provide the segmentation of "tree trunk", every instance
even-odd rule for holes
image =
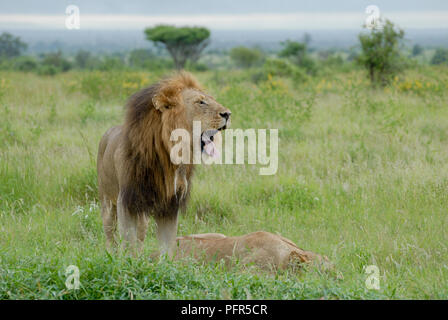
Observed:
[[[369,71],[370,79],[372,84],[375,84],[374,68],[373,66],[372,66],[370,66]]]

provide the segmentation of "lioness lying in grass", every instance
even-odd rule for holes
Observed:
[[[177,248],[175,259],[180,259],[191,257],[199,261],[209,262],[214,261],[224,260],[226,265],[230,265],[235,261],[246,265],[251,264],[269,270],[284,269],[290,267],[296,267],[302,264],[313,264],[326,269],[331,268],[331,264],[327,257],[308,251],[299,248],[290,240],[278,235],[263,231],[259,231],[242,236],[228,237],[223,234],[215,233],[196,234],[187,236],[177,237]]]

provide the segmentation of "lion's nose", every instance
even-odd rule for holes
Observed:
[[[224,119],[225,117],[226,122],[230,117],[231,113],[230,111],[228,112],[221,112],[220,114]]]

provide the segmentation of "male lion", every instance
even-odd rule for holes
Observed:
[[[203,92],[199,84],[191,74],[183,72],[141,90],[130,97],[127,103],[124,125],[114,127],[108,130],[100,141],[97,164],[99,192],[102,209],[102,219],[108,247],[115,244],[115,232],[118,219],[118,227],[124,247],[129,247],[133,252],[137,245],[140,249],[146,235],[149,216],[154,216],[157,226],[157,235],[161,254],[173,255],[176,239],[178,210],[186,205],[191,187],[190,179],[193,173],[193,165],[183,163],[176,165],[170,160],[170,152],[175,143],[169,139],[173,130],[182,128],[188,131],[192,137],[193,121],[200,121],[202,133],[200,139],[201,149],[211,155],[215,147],[213,143],[214,135],[220,130],[226,129],[230,124],[230,111],[221,105],[212,97]],[[189,147],[193,150],[193,136]]]

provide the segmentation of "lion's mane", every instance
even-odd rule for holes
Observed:
[[[193,172],[193,165],[182,165],[182,174],[186,176],[187,188],[180,196],[174,189],[174,182],[176,171],[180,167],[173,164],[170,159],[170,152],[172,144],[170,137],[172,130],[179,128],[185,128],[191,132],[191,126],[187,122],[185,110],[180,93],[184,89],[188,88],[201,89],[197,81],[189,73],[178,73],[136,93],[129,98],[126,107],[126,114],[123,129],[123,147],[124,157],[123,170],[125,174],[121,197],[122,204],[131,212],[142,213],[149,213],[153,215],[164,216],[177,214],[178,207],[184,208],[190,191],[190,182]]]

